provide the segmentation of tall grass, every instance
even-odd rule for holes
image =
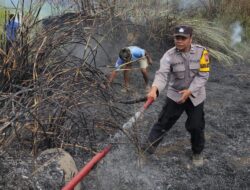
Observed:
[[[221,63],[231,64],[232,63],[236,61],[242,61],[243,59],[242,55],[236,50],[231,47],[230,32],[224,28],[217,25],[211,22],[204,20],[200,19],[194,20],[196,19],[192,19],[188,20],[183,20],[182,22],[187,24],[193,27],[194,29],[194,41],[198,42],[199,44],[203,45],[209,49],[211,55],[217,60]]]
[[[3,28],[5,21],[5,12],[6,10],[4,8],[0,7],[0,32],[2,33],[3,32]]]
[[[5,9],[1,7],[0,8],[0,47],[3,47],[3,45],[5,41],[5,37],[4,28],[6,20],[6,13],[7,13],[6,9]]]
[[[157,1],[149,0],[143,1],[136,0],[132,1],[117,1],[117,15],[123,15],[123,19],[127,19],[131,21],[135,24],[144,25],[146,29],[145,31],[149,39],[157,40],[159,44],[173,45],[172,35],[174,26],[178,24],[188,24],[194,28],[194,41],[208,48],[211,54],[218,62],[223,63],[230,64],[244,59],[240,52],[231,47],[230,31],[227,26],[224,28],[222,24],[223,20],[218,24],[217,19],[219,15],[225,13],[227,9],[225,6],[226,1],[203,1],[203,7],[198,7],[196,8],[190,7],[190,10],[186,9],[180,10],[178,3],[180,1]],[[207,17],[212,11],[216,11],[213,18],[211,19]],[[201,14],[202,11],[207,13],[206,14]],[[125,5],[129,3],[129,7]]]

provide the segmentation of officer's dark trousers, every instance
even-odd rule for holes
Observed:
[[[194,154],[198,154],[201,153],[204,147],[205,140],[204,136],[204,132],[205,124],[203,106],[204,108],[204,102],[195,107],[192,103],[190,99],[188,99],[185,103],[181,104],[178,104],[169,98],[167,98],[166,103],[161,112],[158,121],[154,125],[150,132],[148,140],[154,146],[158,146],[158,145],[162,139],[165,132],[169,130],[175,123],[182,114],[184,110],[186,112],[188,117],[186,121],[185,126],[188,131],[191,135],[191,138],[192,150]]]

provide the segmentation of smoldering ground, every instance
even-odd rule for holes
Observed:
[[[250,174],[250,161],[249,136],[250,132],[249,127],[249,93],[250,89],[249,76],[249,65],[243,64],[232,66],[225,66],[212,63],[211,75],[207,87],[207,99],[205,105],[206,131],[206,146],[204,150],[205,163],[203,167],[197,168],[193,167],[191,163],[190,137],[184,126],[186,115],[184,114],[169,132],[165,136],[155,155],[151,156],[141,154],[133,144],[125,137],[116,141],[121,143],[108,154],[102,163],[97,166],[96,170],[89,175],[83,183],[88,189],[132,189],[161,189],[229,189],[248,189],[250,186],[249,180]],[[143,142],[156,119],[164,102],[165,97],[163,93],[146,112],[144,116],[138,123],[134,132],[139,142]],[[153,65],[150,69],[151,79],[157,66]],[[132,74],[137,76],[133,79],[135,80],[139,77],[136,72]],[[141,105],[137,105],[133,110],[139,109]],[[142,87],[136,86],[135,90]]]
[[[65,83],[72,75],[67,73],[58,79],[55,83],[43,83],[43,77],[39,82],[45,87],[49,84],[49,88],[41,88],[45,95],[51,96],[51,90],[56,89],[58,93],[63,87],[63,93],[52,94],[55,101],[50,106],[62,105],[67,114],[63,114],[59,109],[55,109],[55,113],[62,113],[56,122],[51,124],[44,123],[48,133],[53,135],[50,139],[52,148],[63,146],[73,157],[79,169],[86,164],[93,154],[107,144],[112,144],[113,148],[108,154],[91,172],[82,183],[83,189],[199,189],[248,189],[250,185],[248,180],[250,176],[249,105],[249,65],[243,63],[232,65],[222,65],[216,62],[212,62],[211,76],[207,85],[207,99],[205,104],[206,132],[206,146],[204,150],[205,163],[203,167],[197,168],[191,165],[190,137],[183,126],[186,119],[185,113],[175,125],[165,136],[155,155],[150,156],[144,155],[139,146],[147,136],[151,127],[157,118],[165,99],[164,92],[152,105],[137,122],[129,138],[125,136],[114,138],[116,133],[125,122],[139,110],[143,103],[128,105],[119,103],[120,100],[127,100],[144,96],[146,93],[143,86],[143,78],[138,70],[131,70],[131,90],[126,94],[119,92],[123,85],[123,76],[120,72],[111,88],[105,85],[106,78],[113,69],[113,65],[120,48],[128,44],[127,34],[131,32],[136,34],[140,33],[139,38],[132,43],[144,48],[150,52],[154,61],[153,65],[149,67],[149,78],[152,83],[155,71],[159,68],[159,59],[168,48],[160,48],[158,40],[149,41],[143,27],[127,27],[131,23],[112,29],[116,22],[105,28],[100,28],[97,36],[80,38],[85,42],[80,44],[77,39],[63,47],[59,53],[71,52],[65,57],[60,57],[56,65],[50,65],[52,75],[58,76],[64,68],[62,63],[68,63],[66,67],[82,65],[80,63],[87,64],[80,71],[88,71],[78,79]],[[30,187],[36,182],[25,179],[35,170],[34,157],[29,153],[34,149],[33,145],[37,143],[37,151],[48,148],[42,135],[33,136],[29,130],[29,135],[19,136],[1,157],[1,186],[6,189],[15,189],[22,184],[23,189]],[[110,37],[103,40],[102,31],[110,31]],[[82,108],[78,106],[71,109],[71,104],[84,103]],[[91,47],[86,51],[81,50],[86,46]],[[92,28],[84,27],[80,29],[90,30]],[[91,56],[83,57],[90,52]],[[26,118],[28,114],[25,114],[21,119]],[[91,44],[86,40],[91,38]],[[68,94],[74,93],[74,98]],[[14,107],[17,114],[18,107]],[[63,96],[68,98],[65,102]],[[76,30],[74,34],[80,34]],[[12,110],[12,106],[6,110]],[[65,117],[70,119],[64,121]]]

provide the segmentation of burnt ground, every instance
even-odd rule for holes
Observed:
[[[184,126],[186,115],[184,114],[166,135],[155,154],[151,156],[145,155],[137,148],[146,138],[164,103],[165,97],[163,92],[159,97],[138,121],[132,133],[132,141],[125,136],[114,138],[114,134],[106,134],[100,137],[100,149],[106,145],[112,143],[112,149],[107,155],[90,173],[82,182],[83,189],[98,190],[128,190],[132,189],[139,190],[153,190],[157,189],[161,190],[172,189],[250,189],[250,132],[249,125],[250,102],[249,98],[250,90],[250,64],[236,64],[231,66],[212,63],[212,69],[210,78],[207,87],[207,99],[205,105],[206,131],[206,146],[204,150],[205,163],[203,167],[196,168],[191,165],[190,137]],[[34,168],[34,162],[29,149],[17,144],[4,155],[0,155],[0,189],[28,189],[25,185],[29,186],[29,182],[25,181]],[[131,90],[127,93],[121,93],[120,89],[123,81],[121,72],[113,84],[114,95],[117,100],[128,100],[138,98],[146,95],[143,85],[143,80],[140,73],[136,70],[131,73]],[[155,71],[158,69],[160,56],[163,55],[163,50],[158,51],[158,44],[149,44],[148,41],[143,40],[137,44],[152,52],[154,63],[149,69],[149,73],[150,81],[153,81]],[[126,40],[122,39],[118,36],[118,42],[111,39],[113,41],[104,44],[104,48],[110,55],[110,59],[114,61],[120,48],[127,44]],[[72,150],[68,149],[75,161],[79,170],[84,166],[91,156],[80,149]],[[125,123],[144,103],[128,105],[114,102],[116,106],[126,111],[127,117],[118,123]],[[108,75],[112,69],[104,66],[113,64],[108,61],[103,60],[102,53],[98,52],[96,62],[99,69]],[[81,47],[77,49],[81,52]]]
[[[191,165],[190,137],[184,126],[186,115],[184,114],[167,134],[154,155],[150,156],[143,154],[135,145],[140,145],[147,136],[151,127],[157,118],[165,99],[164,92],[159,97],[138,121],[132,134],[133,136],[132,141],[125,136],[121,136],[115,139],[111,133],[109,138],[103,138],[100,147],[112,143],[112,149],[107,155],[89,174],[82,182],[82,189],[99,190],[127,190],[131,189],[140,190],[153,190],[157,189],[161,190],[172,189],[250,189],[250,141],[249,137],[250,133],[249,125],[250,101],[249,102],[250,86],[250,65],[244,64],[230,66],[214,63],[212,66],[211,76],[207,85],[207,99],[205,105],[206,131],[206,146],[204,150],[205,163],[203,167],[197,168]],[[29,150],[17,145],[6,153],[0,159],[1,170],[0,181],[0,187],[7,189],[28,189],[30,183],[25,180],[33,169],[34,161],[31,156]],[[120,92],[122,81],[122,74],[119,74],[113,86],[117,99],[128,100],[144,96],[143,80],[139,72],[133,71],[131,74],[131,91],[125,94]],[[90,157],[85,152],[77,149],[71,153],[79,170],[86,164]],[[144,103],[140,103],[129,105],[121,104],[117,103],[117,106],[127,111],[130,114],[120,123],[125,123]],[[150,80],[152,82],[154,74],[158,67],[157,57],[154,57],[154,65],[149,68]]]
[[[107,143],[114,142],[113,148],[111,151],[86,178],[83,183],[84,189],[94,189],[98,190],[107,189],[127,189],[150,190],[157,189],[161,190],[172,189],[250,189],[250,128],[250,119],[249,115],[250,111],[250,65],[244,64],[238,64],[231,66],[213,63],[210,78],[207,84],[207,99],[205,105],[206,133],[206,146],[204,150],[204,154],[205,162],[203,167],[197,168],[191,165],[190,137],[184,126],[186,115],[184,114],[167,134],[154,155],[145,155],[136,148],[135,144],[130,141],[124,136],[116,139],[110,138]],[[136,140],[140,144],[147,136],[151,127],[157,118],[165,99],[164,92],[160,96],[146,112],[143,117],[138,121],[133,133]],[[131,75],[132,91],[122,96],[125,100],[144,95],[142,78],[139,73],[134,71]],[[132,105],[120,105],[124,108],[126,106],[130,110],[131,116],[144,104],[140,103]],[[149,68],[151,82],[153,79],[155,70],[159,67],[156,60],[154,65]],[[121,73],[117,80],[118,83],[123,81]],[[114,87],[119,93],[120,86],[115,84]]]

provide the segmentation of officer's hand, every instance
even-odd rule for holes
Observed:
[[[156,86],[152,86],[148,94],[147,93],[147,98],[153,98],[155,100],[157,97],[157,92],[158,90]]]
[[[185,102],[191,94],[191,91],[187,89],[183,90],[178,92],[183,95],[181,97],[180,99],[177,103],[181,104]]]

